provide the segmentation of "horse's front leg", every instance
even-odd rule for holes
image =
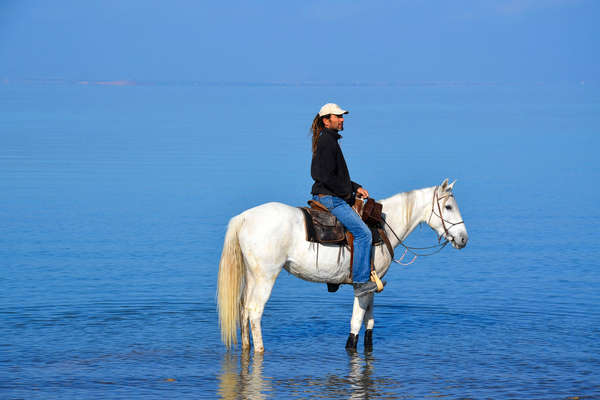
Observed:
[[[374,295],[370,295],[370,300],[368,304],[364,319],[365,329],[364,343],[364,347],[366,351],[371,351],[373,347],[372,336],[374,324],[373,306],[374,302]]]
[[[359,332],[363,322],[364,317],[370,303],[372,303],[373,293],[359,297],[355,297],[351,322],[351,330],[348,339],[346,343],[346,349],[351,350],[356,350],[358,341]]]

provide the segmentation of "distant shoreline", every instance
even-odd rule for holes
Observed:
[[[6,78],[0,78],[0,84],[6,85],[15,84],[67,85],[92,86],[169,86],[196,87],[476,87],[487,86],[491,87],[508,86],[549,86],[562,85],[593,86],[598,85],[599,81],[587,81],[587,80],[555,82],[482,82],[460,81],[418,81],[412,82],[408,81],[388,82],[337,82],[315,81],[280,82],[276,81],[270,82],[200,81],[172,81],[118,80],[77,80],[61,78],[22,78],[18,79]]]

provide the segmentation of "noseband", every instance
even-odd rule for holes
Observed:
[[[438,242],[440,242],[442,237],[446,237],[446,240],[448,240],[449,230],[456,225],[464,224],[464,220],[454,223],[447,220],[443,217],[442,209],[440,205],[440,201],[447,198],[454,197],[451,193],[444,195],[446,196],[439,197],[438,192],[439,185],[434,191],[432,202],[431,214],[428,220],[428,225],[430,225],[431,216],[435,215],[440,218],[444,232],[444,233],[438,236]],[[435,204],[437,207],[439,214],[435,212]],[[447,228],[446,224],[449,224],[449,228]]]

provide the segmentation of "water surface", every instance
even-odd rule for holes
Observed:
[[[503,398],[556,399],[600,397],[600,275],[598,271],[598,195],[600,128],[600,89],[588,86],[310,87],[249,87],[1,85],[0,94],[0,397],[5,398],[333,398]],[[376,297],[374,352],[347,353],[344,349],[352,306],[352,292],[347,286],[330,295],[324,286],[301,281],[284,272],[277,281],[263,318],[264,356],[226,351],[220,343],[215,302],[217,265],[228,219],[247,208],[273,200],[301,206],[308,199],[310,154],[309,126],[316,111],[325,101],[335,101],[350,109],[342,144],[353,177],[378,198],[439,183],[445,178],[458,179],[455,193],[470,235],[469,245],[462,252],[450,248],[407,267],[393,266],[385,291]],[[413,245],[430,245],[436,238],[427,227],[409,237]]]

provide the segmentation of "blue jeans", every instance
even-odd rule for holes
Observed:
[[[333,215],[354,235],[353,282],[367,282],[370,278],[370,263],[371,255],[372,235],[370,230],[357,213],[342,199],[338,197],[329,195],[320,197],[314,194],[313,199],[319,202],[328,208]]]

